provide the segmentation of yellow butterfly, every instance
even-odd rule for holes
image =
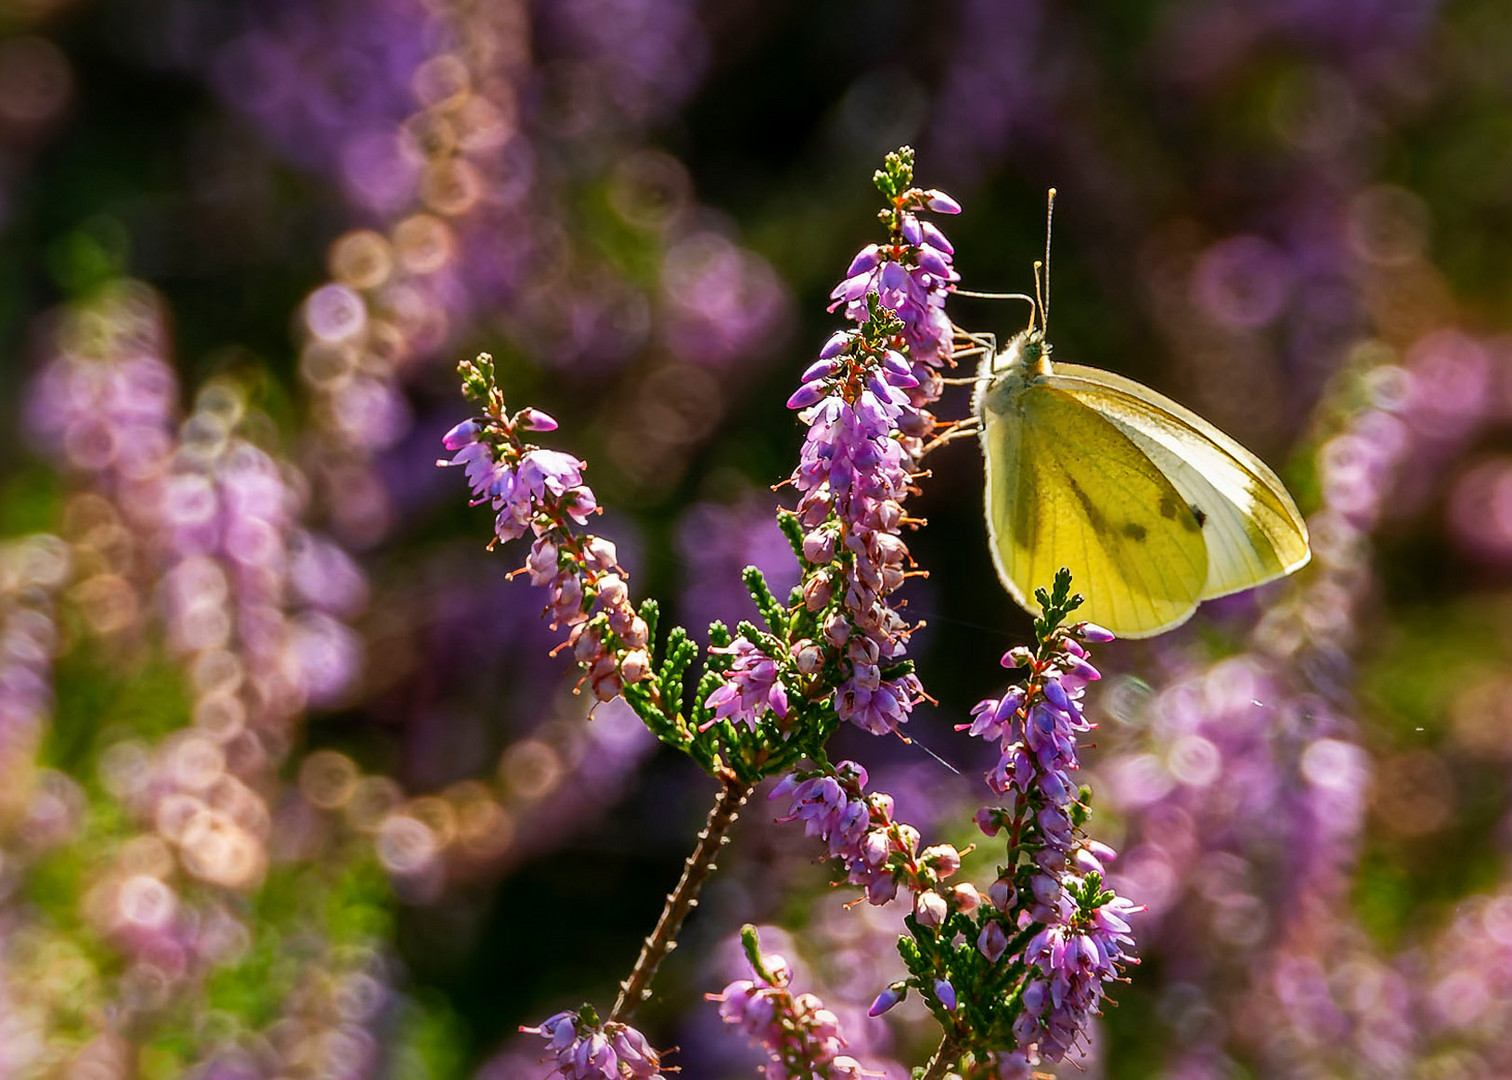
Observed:
[[[1185,622],[1201,601],[1245,590],[1299,570],[1310,558],[1306,524],[1276,474],[1239,443],[1196,414],[1132,380],[1092,368],[1051,362],[1043,313],[1040,326],[1018,333],[1001,352],[984,354],[977,377],[974,405],[986,467],[985,512],[992,556],[1003,584],[1015,601],[1030,610],[1034,588],[1049,583],[1062,565],[1072,570],[1073,587],[1087,598],[1076,614],[1125,637],[1150,637]]]

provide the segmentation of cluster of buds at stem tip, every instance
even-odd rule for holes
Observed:
[[[958,276],[950,265],[953,248],[936,226],[919,218],[920,210],[959,213],[960,207],[944,193],[912,187],[913,153],[906,147],[889,156],[874,180],[888,201],[881,214],[889,242],[862,249],[831,296],[856,327],[832,335],[788,402],[808,427],[800,462],[790,479],[801,496],[795,512],[804,530],[804,606],[819,620],[822,640],[837,658],[840,677],[833,701],[839,717],[875,734],[895,732],[924,694],[921,684],[903,663],[910,626],[891,599],[909,572],[911,558],[899,530],[908,522],[903,510],[923,441],[936,424],[925,408],[941,393],[939,369],[951,362],[952,332],[943,304]]]
[[[867,771],[854,761],[843,761],[831,771],[805,777],[797,773],[787,775],[773,788],[770,798],[789,797],[790,811],[781,821],[803,820],[806,833],[827,842],[829,856],[840,861],[851,884],[861,886],[869,903],[882,906],[895,898],[901,885],[914,895],[914,913],[924,925],[940,926],[950,909],[973,911],[981,904],[981,895],[968,883],[952,886],[947,883],[961,868],[961,852],[947,843],[919,849],[920,834],[916,828],[893,819],[894,799],[885,793],[866,793]]]
[[[1088,659],[1086,643],[1111,641],[1111,633],[1090,623],[1062,624],[1081,599],[1070,594],[1070,574],[1063,570],[1057,577],[1053,594],[1036,591],[1045,614],[1036,622],[1037,649],[1015,648],[1002,657],[1003,667],[1027,671],[1027,680],[999,697],[977,703],[964,730],[998,744],[999,762],[986,776],[988,784],[1007,804],[981,808],[975,820],[988,837],[1007,833],[1009,861],[988,896],[1003,919],[986,923],[977,944],[983,955],[996,964],[1008,950],[1009,929],[1024,942],[1021,954],[1007,958],[1028,968],[1013,1025],[1019,1057],[1059,1061],[1071,1050],[1100,1006],[1106,983],[1120,979],[1122,965],[1138,962],[1126,951],[1132,941],[1126,916],[1140,909],[1102,886],[1107,866],[1117,857],[1113,849],[1086,836],[1081,827],[1089,812],[1085,793],[1071,777],[1079,767],[1078,737],[1092,728],[1081,707],[1086,686],[1101,675]]]
[[[442,442],[454,456],[437,464],[464,467],[475,505],[488,502],[496,512],[495,535],[489,546],[532,533],[534,538],[524,565],[518,570],[547,591],[546,617],[554,628],[568,628],[567,646],[584,670],[593,695],[602,702],[618,696],[625,686],[650,677],[649,626],[631,605],[625,576],[612,541],[581,531],[598,508],[595,496],[581,478],[586,464],[569,454],[524,442],[523,433],[555,431],[557,421],[533,407],[508,414],[488,354],[459,364],[465,395],[484,404],[484,415],[464,421],[446,434]]]
[[[741,933],[754,978],[737,980],[729,984],[722,993],[707,995],[720,1003],[719,1012],[725,1023],[739,1027],[753,1043],[765,1049],[771,1061],[763,1070],[769,1080],[856,1080],[868,1074],[855,1059],[841,1052],[847,1044],[841,1033],[837,1017],[812,992],[795,995],[789,989],[793,973],[785,958],[776,954],[761,955],[755,928],[746,926]]]
[[[570,1080],[664,1080],[659,1054],[639,1031],[623,1023],[612,1021],[601,1023],[592,1007],[585,1006],[576,1011],[565,1011],[554,1015],[537,1026],[519,1028],[523,1033],[540,1035],[548,1041],[547,1052],[554,1065],[554,1074]]]

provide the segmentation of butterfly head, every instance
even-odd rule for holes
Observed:
[[[1019,333],[1012,338],[994,361],[994,372],[1000,374],[1012,371],[1025,380],[1048,375],[1050,371],[1050,358],[1052,346],[1041,329],[1031,327]]]
[[[987,408],[1001,414],[1008,410],[1011,399],[1033,382],[1050,374],[1050,355],[1053,348],[1041,329],[1030,328],[1016,334],[997,355],[984,355],[978,375],[974,409],[975,414],[980,417]]]

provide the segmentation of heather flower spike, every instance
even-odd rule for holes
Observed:
[[[956,280],[951,242],[923,213],[960,211],[948,195],[912,186],[912,150],[888,155],[876,177],[887,239],[863,248],[831,295],[851,325],[826,340],[787,401],[806,430],[791,480],[797,506],[777,516],[802,571],[797,587],[780,599],[753,566],[742,575],[761,621],[710,625],[703,667],[690,694],[685,684],[701,652],[681,626],[659,640],[655,602],[634,605],[612,541],[584,532],[598,504],[584,477],[588,465],[567,451],[536,445],[527,436],[558,430],[555,420],[531,406],[509,412],[487,354],[460,366],[464,393],[484,410],[446,433],[447,465],[463,467],[475,504],[487,503],[496,515],[493,544],[531,538],[519,573],[546,590],[545,613],[598,701],[621,696],[660,739],[694,758],[719,785],[707,826],[605,1022],[588,1006],[527,1029],[545,1039],[560,1075],[573,1078],[660,1076],[659,1057],[625,1021],[646,995],[749,793],[764,778],[780,777],[771,794],[836,863],[839,876],[873,906],[905,897],[907,935],[898,941],[907,976],[880,990],[869,1012],[878,1017],[916,990],[945,1033],[925,1077],[938,1080],[967,1053],[1008,1073],[1068,1054],[1130,956],[1129,915],[1137,910],[1103,886],[1103,873],[1116,854],[1085,836],[1089,794],[1076,783],[1079,738],[1090,729],[1080,701],[1098,675],[1085,645],[1109,639],[1105,629],[1066,620],[1079,603],[1063,570],[1040,600],[1034,647],[1009,650],[1002,664],[1025,675],[1024,683],[975,706],[962,729],[999,747],[999,762],[985,778],[997,801],[974,815],[983,834],[1006,846],[993,881],[958,881],[964,853],[949,844],[927,844],[856,761],[829,762],[825,746],[842,722],[875,734],[897,734],[925,694],[906,652],[913,627],[897,594],[914,568],[903,531],[920,523],[904,510],[936,422],[928,409],[939,396],[956,341],[943,308]],[[788,964],[761,952],[753,929],[742,934],[753,977],[736,980],[717,996],[722,1017],[768,1051],[770,1076],[861,1077],[831,1012],[812,994],[793,994]]]
[[[725,1023],[739,1028],[753,1044],[762,1048],[770,1058],[766,1075],[825,1080],[857,1080],[867,1074],[855,1059],[841,1052],[847,1047],[836,1016],[812,993],[793,994],[790,988],[793,973],[781,956],[761,954],[756,928],[746,925],[740,934],[754,978],[733,981],[719,994],[708,994],[709,999],[719,1002],[719,1013]]]

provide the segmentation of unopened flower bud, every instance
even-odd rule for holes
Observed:
[[[481,428],[474,420],[467,420],[451,429],[443,438],[443,443],[446,449],[456,451],[467,445],[478,442]]]
[[[648,642],[649,628],[644,619],[637,615],[630,619],[628,627],[619,634],[625,646],[634,649],[642,649]]]
[[[613,700],[622,693],[623,683],[617,670],[611,669],[607,674],[590,678],[590,685],[596,699],[601,702],[608,702]]]
[[[843,615],[837,612],[831,615],[824,623],[823,630],[825,640],[836,649],[845,645],[850,635],[850,625]]]
[[[792,974],[791,966],[785,957],[779,954],[769,954],[762,957],[763,965],[772,977],[773,985],[781,987],[786,985],[790,982]]]
[[[1008,943],[1007,935],[1001,923],[997,919],[993,919],[988,922],[979,935],[977,941],[977,947],[984,957],[991,963],[996,963],[1006,950]]]
[[[835,534],[832,530],[823,529],[810,532],[803,537],[803,550],[805,559],[812,564],[825,564],[832,561],[835,554]]]
[[[586,560],[594,569],[607,570],[617,566],[617,549],[613,542],[604,538],[596,536],[589,536],[585,541]]]
[[[651,664],[650,656],[645,649],[634,649],[626,653],[620,664],[620,673],[625,683],[632,684],[636,683],[649,676]]]
[[[581,623],[574,627],[569,639],[572,644],[575,659],[584,664],[591,662],[601,649],[601,642],[595,629],[590,628],[590,623]]]
[[[1022,668],[1028,666],[1034,657],[1031,650],[1023,646],[1017,646],[1005,653],[1000,662],[1004,668],[1013,669]]]
[[[969,914],[977,910],[982,902],[982,897],[975,885],[968,882],[955,885],[953,889],[953,897],[956,907],[963,912]]]
[[[920,861],[931,868],[941,878],[947,878],[959,871],[961,863],[959,852],[952,844],[940,844],[928,847],[921,854]]]
[[[1011,879],[1007,875],[999,878],[988,888],[988,899],[999,912],[1007,912],[1017,899],[1016,889]]]
[[[806,610],[817,613],[829,604],[833,596],[833,584],[829,574],[818,574],[808,579],[803,586],[803,597]]]
[[[622,578],[616,574],[606,574],[598,580],[598,602],[604,608],[616,608],[626,603],[628,599],[628,588]]]
[[[843,330],[836,330],[827,340],[820,350],[818,355],[821,360],[829,360],[841,354],[853,338],[852,332]]]
[[[942,924],[948,913],[948,907],[944,898],[932,890],[926,890],[916,897],[914,914],[920,925],[937,928]]]
[[[872,1017],[880,1016],[900,1003],[907,995],[907,984],[900,982],[896,982],[887,987],[875,998],[868,1011],[868,1015]]]
[[[824,662],[823,650],[813,641],[805,638],[795,643],[791,649],[799,672],[804,675],[812,675],[821,670]]]
[[[515,425],[528,430],[548,432],[556,430],[558,426],[557,421],[548,414],[532,407],[527,407],[515,416]]]
[[[1082,640],[1097,643],[1113,641],[1115,636],[1112,632],[1094,623],[1088,622],[1081,622],[1071,626],[1071,632],[1079,636]]]
[[[955,1011],[957,1007],[957,998],[954,988],[948,980],[940,979],[935,982],[934,989],[937,1000],[949,1011]]]

